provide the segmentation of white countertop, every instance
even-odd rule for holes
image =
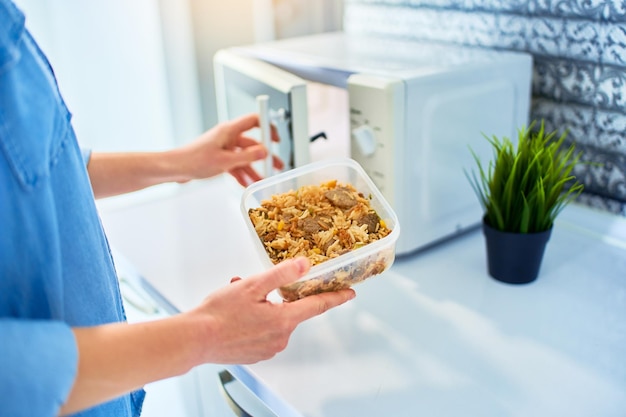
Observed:
[[[500,283],[487,276],[483,235],[478,230],[413,256],[398,258],[390,270],[355,287],[357,299],[299,326],[286,350],[271,360],[244,368],[304,416],[461,416],[625,416],[626,408],[626,219],[572,204],[560,216],[547,248],[539,278],[532,284],[517,286]],[[100,204],[102,218],[111,244],[128,258],[155,288],[182,311],[198,304],[208,292],[228,283],[232,276],[247,276],[261,269],[239,210],[240,187],[227,177],[183,186],[143,203],[127,206],[105,201]]]

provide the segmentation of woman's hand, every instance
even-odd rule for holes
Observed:
[[[252,129],[259,127],[259,119],[257,114],[249,114],[239,118],[217,125],[204,133],[191,143],[173,151],[177,156],[178,164],[183,167],[187,175],[177,182],[183,182],[195,179],[201,179],[211,177],[228,171],[241,185],[245,186],[262,178],[251,166],[253,162],[261,160],[267,156],[268,150],[260,143],[246,134]],[[282,169],[284,164],[279,158],[273,156],[273,164],[276,169]],[[272,140],[277,142],[279,138],[274,128],[272,127]]]
[[[355,292],[350,289],[310,296],[290,303],[273,303],[267,300],[267,295],[276,288],[294,281],[303,276],[309,268],[309,262],[305,257],[285,261],[269,270],[245,279],[237,279],[209,296],[195,309],[163,319],[134,323],[114,323],[91,327],[73,327],[79,359],[77,373],[71,392],[61,410],[61,414],[70,414],[111,399],[151,382],[186,373],[192,368],[203,363],[246,364],[268,359],[286,347],[290,336],[298,324],[354,298]]]
[[[201,305],[187,314],[205,323],[205,341],[201,354],[200,362],[239,364],[252,363],[271,358],[286,347],[290,336],[294,330],[301,322],[323,313],[352,299],[356,293],[351,289],[314,295],[289,303],[273,303],[267,300],[268,294],[279,287],[296,281],[308,271],[310,263],[306,258],[297,258],[284,261],[265,272],[243,279],[234,278],[230,284],[208,296]]]
[[[182,183],[197,179],[203,179],[228,172],[244,187],[262,178],[252,167],[251,164],[266,157],[269,150],[248,135],[249,131],[259,126],[258,114],[250,114],[233,120],[219,124],[202,134],[195,141],[176,149],[160,152],[93,153],[87,167],[95,197],[100,198],[123,194],[166,182],[177,182]],[[273,166],[277,169],[282,169],[285,164],[278,158],[273,156]],[[271,128],[272,140],[277,142],[279,138],[274,127]]]

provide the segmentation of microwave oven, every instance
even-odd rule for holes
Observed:
[[[228,48],[218,51],[214,57],[215,86],[219,121],[225,121],[246,113],[258,111],[266,125],[272,123],[281,138],[278,144],[272,144],[272,152],[281,157],[288,169],[316,160],[340,156],[349,157],[359,162],[394,209],[402,226],[402,232],[396,246],[397,256],[412,253],[472,229],[481,224],[482,208],[466,176],[475,166],[473,153],[485,163],[494,158],[486,136],[506,136],[515,140],[518,130],[528,125],[531,88],[532,56],[521,52],[498,51],[431,42],[398,40],[380,37],[333,32]],[[271,164],[266,164],[266,175],[271,175]]]

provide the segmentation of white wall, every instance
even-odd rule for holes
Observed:
[[[343,0],[274,0],[274,10],[276,34],[276,38],[286,38],[324,32],[334,31],[342,28],[343,14]]]
[[[152,150],[168,148],[200,132],[201,120],[193,49],[190,45],[191,33],[187,24],[189,36],[185,36],[183,22],[190,19],[183,7],[186,3],[173,0],[89,0],[65,0],[53,2],[43,2],[35,0],[18,0],[17,4],[25,11],[27,25],[49,58],[57,76],[61,91],[74,117],[73,122],[82,146],[100,150]]]
[[[191,5],[199,79],[203,110],[203,116],[206,129],[217,122],[217,116],[213,70],[213,56],[219,49],[232,46],[243,45],[283,38],[337,30],[342,29],[343,11],[343,0],[233,0],[218,2],[212,2],[204,0],[189,0]]]
[[[58,78],[61,90],[74,116],[74,123],[81,145],[103,151],[150,150],[165,149],[190,140],[217,122],[213,73],[213,55],[221,48],[275,39],[336,30],[342,28],[343,0],[231,0],[223,2],[202,0],[58,0],[54,2],[35,0],[15,0],[27,15],[27,25],[49,58]]]
[[[256,0],[231,0],[223,1],[189,0],[191,12],[197,62],[197,68],[203,113],[204,127],[208,128],[214,125],[217,121],[213,72],[213,56],[219,49],[231,46],[249,44],[255,42],[255,25],[254,4]]]

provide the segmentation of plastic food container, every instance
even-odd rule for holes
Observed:
[[[310,295],[347,288],[364,280],[387,270],[395,260],[395,245],[400,233],[400,228],[397,217],[391,207],[359,164],[350,158],[326,160],[309,164],[262,180],[252,184],[244,190],[241,203],[241,211],[261,260],[268,269],[274,265],[253,225],[248,213],[250,209],[255,209],[261,206],[262,201],[271,199],[272,196],[289,192],[307,185],[318,185],[334,180],[340,183],[352,185],[360,193],[369,200],[370,205],[391,231],[387,236],[333,258],[312,266],[308,273],[295,283],[279,288],[278,292],[285,301],[293,301]]]

